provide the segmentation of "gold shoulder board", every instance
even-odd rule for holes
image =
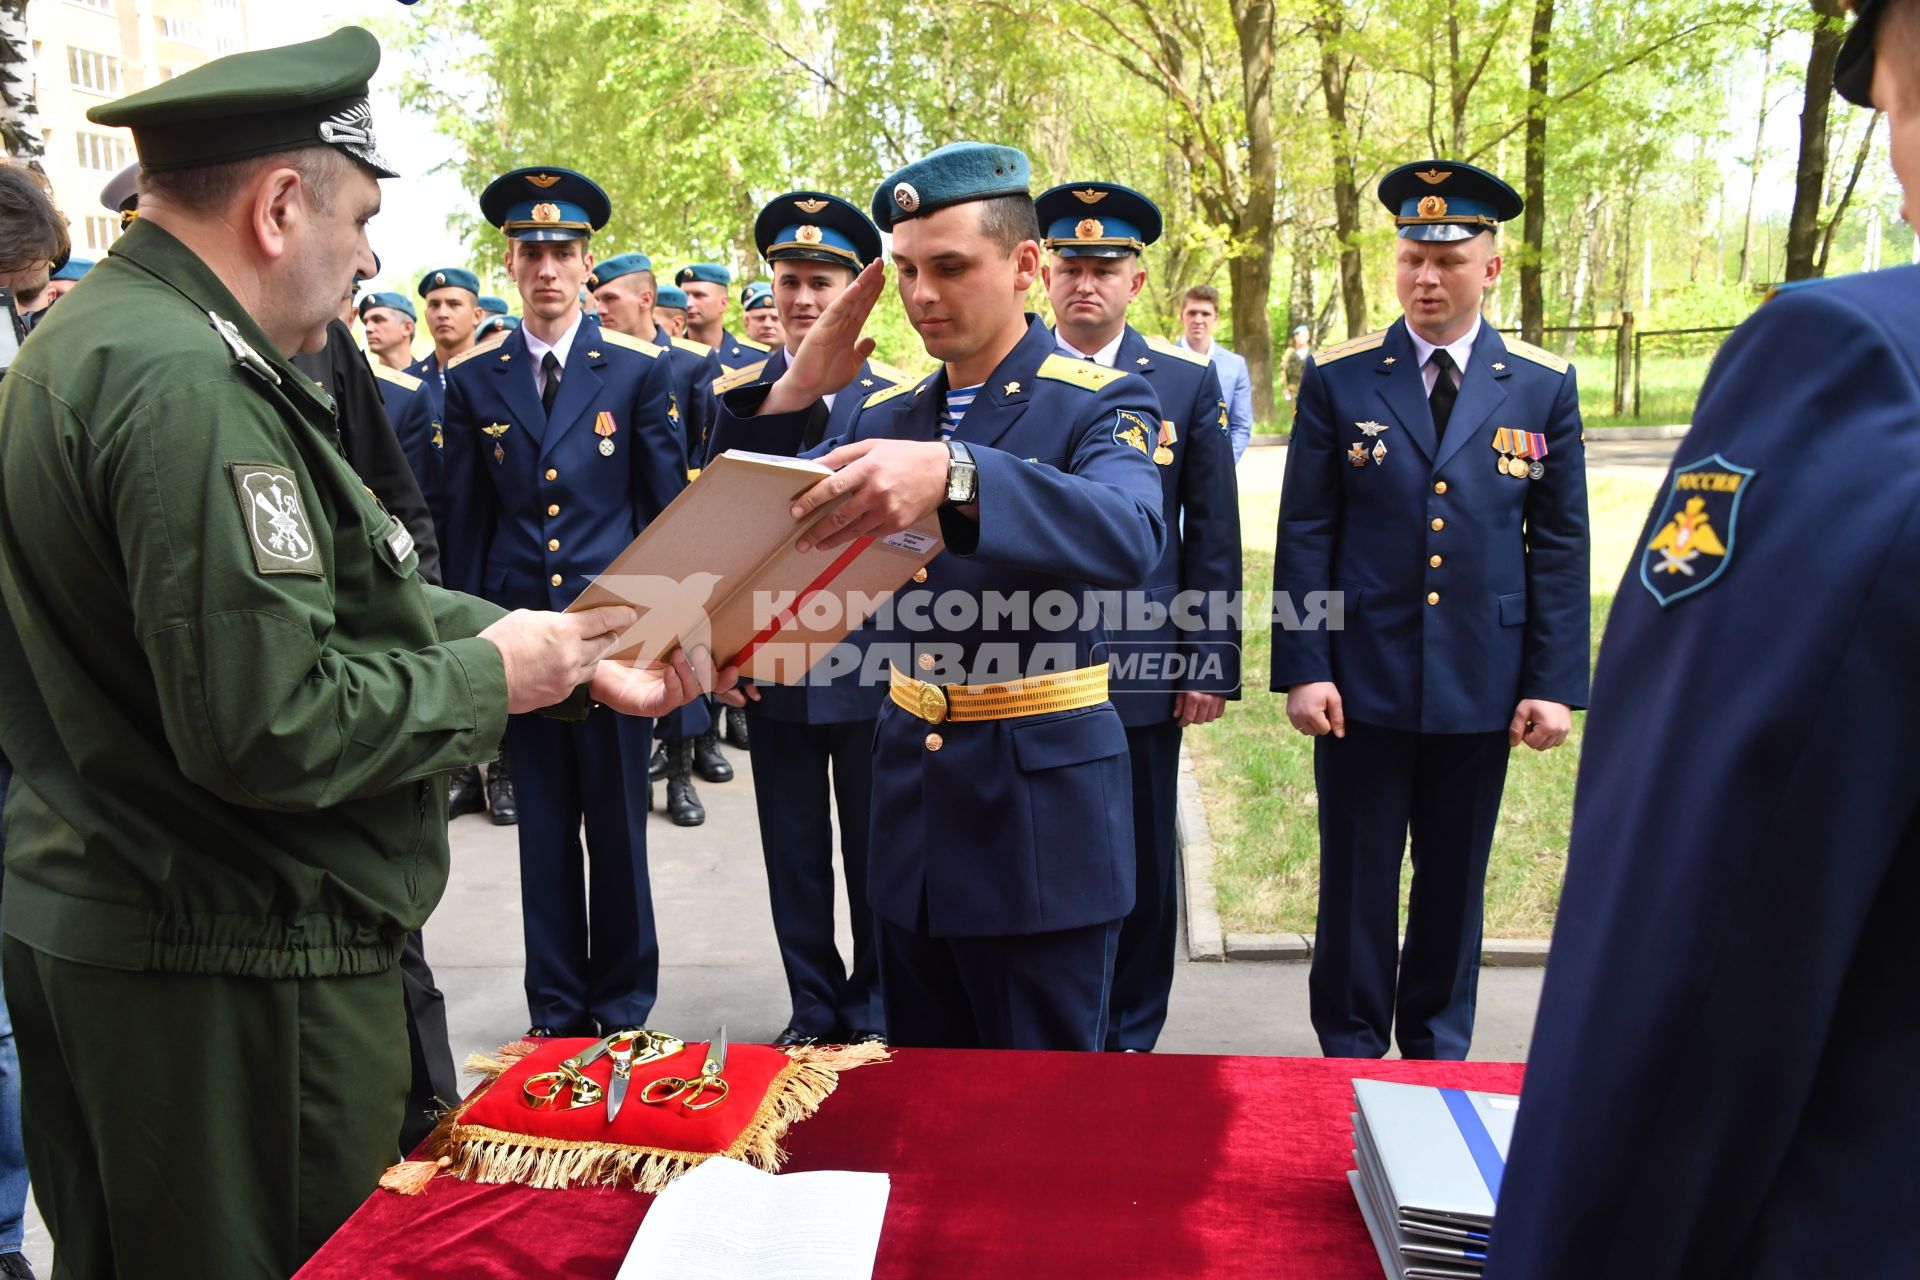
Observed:
[[[1209,357],[1179,346],[1163,337],[1148,335],[1146,339],[1148,346],[1160,354],[1184,360],[1190,363],[1202,366],[1210,364]]]
[[[651,358],[657,358],[664,354],[664,348],[653,343],[621,332],[603,327],[600,336],[601,340],[610,344],[639,352]]]
[[[913,382],[913,376],[897,368],[875,360],[868,360],[868,367],[875,376],[896,384]]]
[[[1382,345],[1388,330],[1383,328],[1379,330],[1340,342],[1313,352],[1311,357],[1316,365],[1323,366],[1352,355],[1374,350]]]
[[[759,352],[770,353],[772,348],[750,338],[742,336],[737,339],[740,345]]]
[[[711,385],[714,394],[719,395],[738,387],[751,384],[758,380],[767,362],[760,362],[734,370],[713,381]]]
[[[1122,370],[1110,369],[1088,361],[1071,358],[1056,353],[1046,357],[1036,371],[1036,376],[1064,382],[1092,392],[1128,375]]]
[[[447,369],[451,370],[461,364],[491,351],[506,340],[503,336],[478,345],[448,362]]]
[[[400,386],[409,391],[417,391],[422,384],[422,379],[401,371],[392,369],[377,360],[370,362],[376,378]]]
[[[713,348],[696,340],[675,335],[671,340],[674,346],[682,350],[688,351],[703,358],[711,354]]]
[[[1502,335],[1502,339],[1508,353],[1540,365],[1560,374],[1566,373],[1571,366],[1569,360],[1529,343]]]
[[[876,391],[866,397],[862,404],[863,410],[874,407],[888,400],[908,393],[914,389],[912,385],[904,381],[896,385]]]

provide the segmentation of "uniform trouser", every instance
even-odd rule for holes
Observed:
[[[659,742],[669,744],[676,742],[697,739],[709,730],[720,712],[719,706],[710,703],[707,698],[697,698],[655,721],[655,737]]]
[[[1121,921],[1023,936],[932,938],[923,924],[910,929],[876,916],[889,1043],[901,1046],[1098,1051],[1104,1046],[1112,970]]]
[[[1314,744],[1320,849],[1320,897],[1309,984],[1311,1019],[1325,1054],[1338,1057],[1381,1057],[1388,1047],[1390,1028],[1405,1058],[1465,1059],[1472,1034],[1480,953],[1484,880],[1509,758],[1505,731],[1476,734],[1421,734],[1348,721],[1344,740],[1322,735]],[[1398,941],[1399,867],[1410,836],[1413,871],[1404,949]]]
[[[451,1054],[444,999],[425,958],[422,932],[417,930],[409,933],[399,963],[406,1005],[411,1070],[410,1083],[399,1139],[401,1152],[410,1152],[429,1134],[435,1124],[434,1114],[460,1100],[459,1082]]]
[[[774,925],[792,1003],[790,1026],[807,1035],[827,1039],[838,1031],[861,1032],[884,1030],[872,916],[866,896],[872,798],[873,719],[817,725],[768,717],[749,702],[750,759]],[[848,896],[853,952],[852,972],[845,968],[835,940],[834,810],[836,806]]]
[[[1178,911],[1177,907],[1175,831],[1178,758],[1183,729],[1172,719],[1162,723],[1128,728],[1136,867],[1136,904],[1123,923],[1118,941],[1105,1046],[1109,1051],[1153,1049],[1166,1019],[1174,970]]]
[[[515,769],[526,960],[525,988],[534,1026],[562,1029],[583,1028],[592,1020],[607,1028],[643,1026],[657,996],[658,953],[646,856],[646,829],[652,723],[596,707],[583,722],[567,722],[534,714],[509,717],[506,739]],[[581,834],[584,821],[586,856],[583,864]]]
[[[58,959],[6,937],[1,968],[20,1040],[26,1145],[35,1198],[55,1243],[55,1280],[285,1280],[371,1194],[394,1153],[408,1079],[403,999],[398,968],[377,975],[286,980],[114,970]]]

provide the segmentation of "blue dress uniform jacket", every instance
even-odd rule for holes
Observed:
[[[433,415],[436,420],[444,422],[445,383],[444,372],[438,361],[437,351],[430,351],[424,357],[408,366],[404,372],[420,380],[431,401]]]
[[[1094,588],[1125,589],[1144,582],[1166,547],[1160,480],[1146,450],[1122,437],[1122,411],[1157,423],[1159,404],[1144,380],[1056,356],[1053,333],[1035,317],[1027,334],[989,378],[953,438],[970,446],[979,471],[979,521],[942,511],[945,551],[928,566],[928,581],[897,593],[886,641],[904,672],[939,682],[979,682],[1091,666],[1106,636],[1097,619],[1070,616],[1059,630],[1049,629],[1042,611],[947,629],[916,629],[912,619],[930,619],[936,597],[1026,599],[1057,591],[1076,603]],[[922,921],[932,938],[1014,936],[1116,922],[1134,902],[1133,852],[1124,727],[1110,703],[1061,713],[933,726],[888,702],[881,706],[876,733],[871,902],[876,913],[907,929]],[[867,438],[937,441],[947,378],[943,369],[911,388],[900,386],[864,398],[845,434],[822,440],[811,455]],[[714,447],[793,453],[801,443],[806,413],[744,418],[724,403]]]
[[[439,541],[444,545],[445,521],[443,483],[442,429],[426,384],[420,377],[391,369],[376,359],[370,362],[389,421],[422,492]]]
[[[701,465],[715,414],[713,384],[723,373],[717,354],[707,345],[682,337],[674,337],[663,327],[657,327],[653,342],[667,351],[675,399],[680,415],[677,421],[688,467],[697,469]]]
[[[724,373],[733,373],[766,357],[772,352],[770,348],[754,340],[736,336],[723,328],[720,343],[712,349]]]
[[[447,409],[443,422],[445,477],[450,530],[449,578],[509,608],[564,609],[686,485],[682,448],[669,416],[674,407],[668,361],[654,344],[602,329],[583,318],[564,367],[551,423],[543,413],[523,330],[455,360],[449,371]],[[614,453],[603,457],[595,427],[601,413],[612,414]]]
[[[1145,337],[1128,326],[1116,357],[1116,368],[1144,377],[1162,406],[1161,421],[1173,423],[1167,463],[1158,466],[1168,544],[1140,592],[1150,604],[1170,608],[1179,593],[1215,593],[1228,604],[1242,589],[1241,542],[1232,446],[1223,423],[1224,403],[1217,375],[1205,358]],[[1113,680],[1113,700],[1127,727],[1160,724],[1173,718],[1175,692],[1186,688],[1239,698],[1239,628],[1234,619],[1204,604],[1194,611],[1201,628],[1185,628],[1172,616],[1152,630],[1129,628],[1114,637],[1116,668],[1130,652],[1177,656],[1181,670],[1170,679],[1164,662],[1155,673],[1140,664],[1129,677]]]
[[[1385,330],[1318,352],[1303,376],[1282,496],[1274,576],[1273,689],[1331,679],[1340,690],[1347,718],[1397,730],[1454,734],[1505,730],[1519,701],[1531,697],[1582,708],[1589,688],[1590,624],[1586,489],[1575,375],[1564,360],[1481,327],[1442,442],[1436,443],[1429,403],[1404,318]],[[1518,479],[1497,470],[1493,433],[1500,427],[1544,431],[1548,448],[1540,480]],[[1344,599],[1344,630],[1333,630],[1311,617],[1317,594],[1329,590]],[[1364,445],[1365,465],[1351,465],[1354,445]],[[1383,461],[1371,461],[1374,444],[1387,446]],[[1362,423],[1388,428],[1368,436]]]
[[[1487,1273],[1489,1280],[1541,1277],[1908,1277],[1920,1266],[1920,1092],[1912,1088],[1920,1038],[1913,972],[1913,921],[1920,916],[1920,678],[1920,274],[1904,266],[1782,292],[1739,328],[1716,358],[1671,473],[1613,601],[1587,721],[1569,861]]]

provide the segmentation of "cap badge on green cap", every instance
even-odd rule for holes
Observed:
[[[920,202],[920,195],[912,184],[903,181],[896,185],[893,192],[894,200],[903,212],[910,214],[918,209]]]
[[[320,122],[318,126],[318,136],[322,142],[340,147],[377,168],[386,169],[390,167],[378,153],[373,126],[370,102],[364,98],[340,112]]]

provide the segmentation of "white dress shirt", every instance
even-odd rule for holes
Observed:
[[[1073,346],[1056,329],[1056,342],[1061,351],[1076,358],[1089,359],[1107,368],[1114,368],[1119,348],[1125,335],[1124,325],[1113,339],[1098,351],[1091,353],[1082,352]]]
[[[533,365],[537,390],[544,396],[545,390],[544,357],[548,351],[552,351],[563,372],[569,356],[571,347],[581,325],[584,313],[579,312],[576,307],[572,323],[556,342],[549,344],[541,340],[528,329],[525,333],[525,339]]]
[[[1456,388],[1461,384],[1476,340],[1482,326],[1482,319],[1477,316],[1471,328],[1462,338],[1445,346],[1454,364],[1453,381]],[[1439,371],[1429,362],[1437,346],[1423,339],[1409,324],[1408,332],[1414,346],[1426,392],[1430,398]]]

